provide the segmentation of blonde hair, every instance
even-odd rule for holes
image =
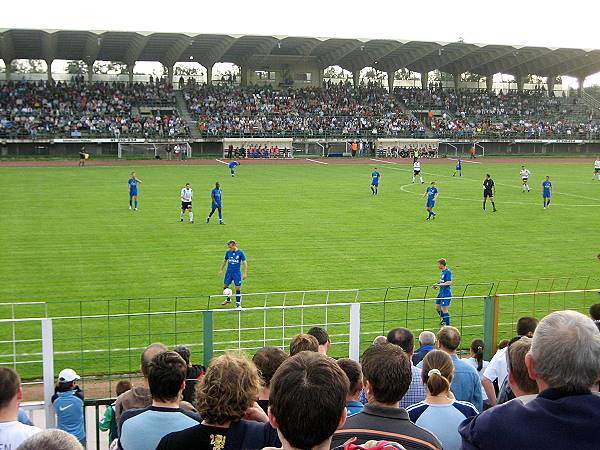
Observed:
[[[431,395],[436,396],[450,389],[451,382],[453,377],[454,367],[451,357],[445,352],[438,350],[432,350],[427,354],[423,360],[422,373],[422,379],[428,390]]]
[[[258,397],[261,381],[256,367],[245,355],[227,352],[211,361],[206,373],[196,389],[196,407],[200,415],[210,424],[221,425],[229,421],[235,421],[243,418],[246,410],[251,407]]]

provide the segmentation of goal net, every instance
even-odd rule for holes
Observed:
[[[176,159],[188,159],[192,157],[192,149],[190,144],[186,141],[176,142],[118,142],[118,158],[145,159],[165,159],[169,160]]]

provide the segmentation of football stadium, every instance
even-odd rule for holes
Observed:
[[[348,37],[324,37],[260,33],[240,34],[169,31],[117,31],[107,22],[104,30],[13,26],[1,20],[0,58],[0,449],[397,449],[598,449],[594,426],[600,418],[600,231],[600,89],[594,82],[600,71],[600,50],[588,46],[552,45],[507,44],[490,33],[489,42],[396,39]]]

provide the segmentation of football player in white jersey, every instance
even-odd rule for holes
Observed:
[[[419,160],[415,157],[413,164],[413,172],[412,183],[414,183],[417,176],[419,177],[421,184],[425,183],[421,174],[421,166]]]
[[[193,217],[192,206],[192,199],[193,193],[189,183],[186,183],[185,187],[182,188],[180,196],[181,198],[181,206],[180,221],[182,222],[184,221],[185,211],[187,210],[189,214],[189,222],[194,223]]]
[[[528,179],[530,175],[530,171],[523,165],[521,167],[520,174],[522,181],[522,191],[525,192],[525,191],[530,192],[530,188],[528,185]]]
[[[596,180],[600,181],[600,156],[597,156],[597,157],[594,164],[594,178],[592,179],[598,179]]]

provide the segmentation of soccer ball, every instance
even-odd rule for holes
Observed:
[[[231,296],[233,293],[232,289],[228,288],[225,288],[223,291],[223,295],[226,296]]]

